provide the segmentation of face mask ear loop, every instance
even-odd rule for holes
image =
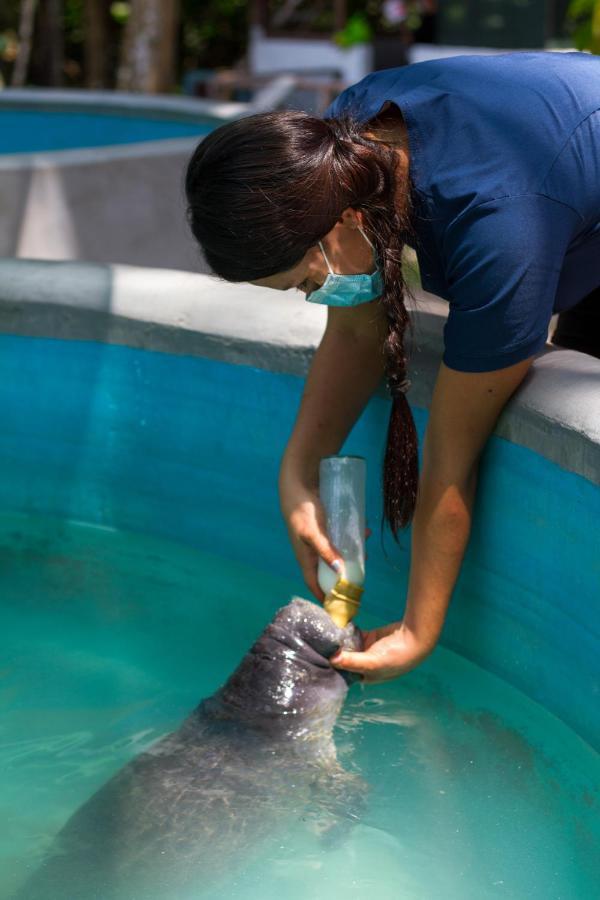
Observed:
[[[327,264],[329,271],[330,274],[334,275],[336,273],[334,273],[323,246],[321,241],[318,242],[318,243]]]
[[[368,243],[375,252],[375,248],[376,249],[374,245],[364,231],[360,225],[357,225],[358,229]]]

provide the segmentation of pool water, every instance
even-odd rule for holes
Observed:
[[[3,838],[0,850],[0,897],[7,899],[34,867],[53,836],[72,812],[130,758],[177,725],[184,715],[222,683],[272,615],[299,588],[293,572],[287,580],[176,542],[77,523],[7,513],[0,515],[0,631],[1,635],[0,804]],[[396,682],[352,688],[335,732],[340,762],[371,786],[361,822],[345,830],[330,847],[299,820],[272,837],[255,859],[234,861],[229,882],[200,895],[215,900],[287,899],[478,900],[489,897],[593,900],[600,884],[599,756],[559,721],[510,686],[441,647],[421,668]],[[361,625],[371,627],[378,622],[362,615]]]
[[[206,135],[215,128],[216,120],[199,116],[196,121],[190,121],[147,116],[108,113],[97,111],[88,113],[77,111],[64,111],[48,109],[6,109],[0,109],[0,154],[49,151],[132,143],[170,138],[189,137]]]

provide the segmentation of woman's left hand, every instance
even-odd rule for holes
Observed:
[[[379,682],[393,679],[413,669],[429,655],[435,645],[430,643],[426,646],[417,640],[416,636],[401,621],[369,631],[362,631],[364,650],[360,652],[350,651],[339,651],[329,660],[334,667],[361,674],[363,682]]]

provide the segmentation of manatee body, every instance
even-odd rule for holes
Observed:
[[[18,895],[19,900],[142,900],[199,896],[258,852],[261,841],[290,825],[314,800],[333,816],[344,815],[357,785],[337,764],[332,730],[348,689],[348,680],[327,661],[337,648],[360,649],[360,635],[352,624],[340,630],[319,606],[297,598],[279,611],[223,687],[202,702],[178,728],[131,761],[75,812],[58,835],[49,854]]]

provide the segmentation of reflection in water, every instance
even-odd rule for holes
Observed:
[[[0,742],[0,768],[7,769],[14,765],[23,773],[32,769],[39,773],[43,772],[56,784],[63,784],[70,780],[84,779],[103,774],[125,756],[141,752],[158,737],[154,729],[147,729],[113,741],[100,747],[95,746],[93,732],[83,731],[12,742]]]

